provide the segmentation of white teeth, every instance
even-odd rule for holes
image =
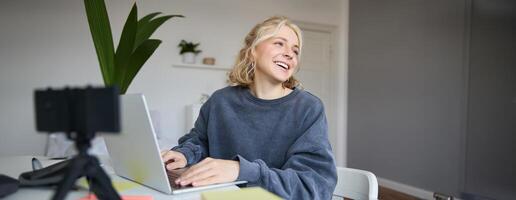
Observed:
[[[279,61],[278,61],[274,62],[274,63],[283,68],[288,70],[289,68],[287,64]]]

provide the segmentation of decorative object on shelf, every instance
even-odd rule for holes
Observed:
[[[183,63],[194,64],[196,55],[203,51],[197,49],[197,47],[201,44],[199,43],[188,42],[184,40],[181,40],[181,41],[178,45],[179,48],[181,48],[180,53],[181,56],[182,54],[182,61]]]
[[[185,17],[181,15],[167,15],[155,18],[161,12],[155,12],[147,15],[139,20],[137,17],[137,6],[135,2],[133,6],[123,28],[118,46],[115,52],[110,24],[104,0],[84,0],[89,26],[99,62],[105,86],[110,86],[117,85],[120,89],[120,94],[125,94],[130,84],[143,65],[154,52],[160,44],[161,40],[148,38],[165,22],[171,18],[176,17]]]
[[[211,57],[205,57],[203,60],[203,64],[208,65],[215,65],[215,58]]]

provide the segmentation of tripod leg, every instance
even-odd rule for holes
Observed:
[[[94,157],[90,157],[89,167],[86,170],[86,176],[91,180],[90,185],[91,190],[94,192],[98,199],[115,199],[120,200],[121,198],[117,192],[113,187],[110,178],[100,166],[98,160]]]
[[[70,162],[68,166],[63,180],[59,185],[57,189],[52,198],[54,200],[61,200],[65,198],[68,191],[74,186],[77,179],[83,176],[83,171],[82,166],[84,166],[84,162],[82,159],[78,158],[72,158],[74,159]]]

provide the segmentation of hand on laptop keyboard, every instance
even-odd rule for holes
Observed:
[[[167,172],[168,178],[171,186],[176,189],[188,187],[192,187],[191,185],[187,185],[183,186],[175,183],[176,179],[179,178],[182,173],[188,169],[189,168],[179,168],[181,169],[167,170]]]
[[[183,186],[191,185],[195,187],[197,186],[212,185],[210,184],[233,182],[238,178],[240,165],[238,161],[231,160],[217,159],[208,157],[200,162],[192,166],[180,174],[180,176],[175,180],[175,184],[179,184]]]
[[[187,161],[185,157],[182,153],[176,151],[170,150],[166,150],[161,152],[161,156],[167,170],[172,170],[182,168],[186,167]]]

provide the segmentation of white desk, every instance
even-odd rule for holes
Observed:
[[[110,176],[113,183],[124,185],[124,188],[117,192],[122,195],[149,195],[153,196],[155,200],[165,199],[172,200],[201,200],[200,192],[195,192],[177,195],[169,195],[135,183],[115,175],[111,167],[107,165],[103,165],[103,167]],[[17,179],[21,173],[32,170],[31,160],[33,156],[14,156],[10,157],[0,157],[0,174],[4,174],[13,178]],[[50,189],[40,188],[20,188],[17,192],[6,197],[5,200],[16,200],[39,199],[50,199],[55,191]],[[68,193],[67,198],[68,199],[76,200],[86,196],[89,192],[86,190],[80,190],[78,191],[72,191]],[[59,161],[49,159],[42,157],[38,157],[42,163],[44,167]],[[214,190],[227,190],[238,189],[238,186],[230,186],[225,188],[213,189]]]

